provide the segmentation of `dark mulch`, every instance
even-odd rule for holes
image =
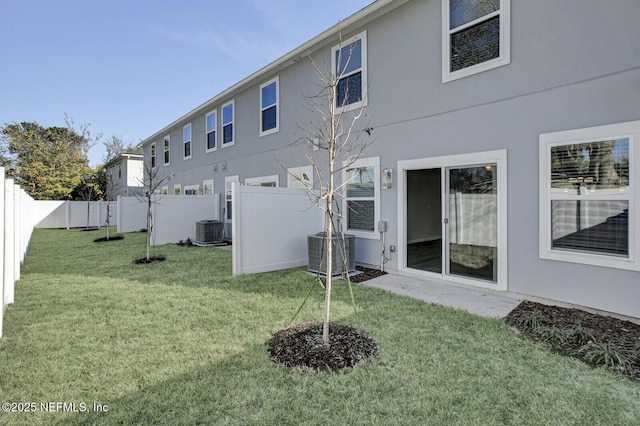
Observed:
[[[145,257],[139,258],[134,261],[135,264],[149,264],[162,262],[166,260],[166,256],[153,256],[148,259]]]
[[[640,382],[640,324],[608,316],[595,314],[578,309],[546,305],[529,301],[524,301],[507,315],[506,322],[528,338],[549,344],[552,348],[564,354],[576,357],[592,365],[603,365],[620,372],[635,380]]]
[[[323,344],[322,333],[322,324],[314,324],[297,326],[277,332],[268,342],[269,351],[274,361],[288,367],[304,367],[316,370],[329,371],[335,371],[355,366],[361,361],[376,355],[378,351],[376,343],[363,332],[350,327],[337,324],[330,324],[329,331],[329,345]]]
[[[368,280],[387,274],[386,272],[375,269],[360,266],[356,266],[356,270],[361,273],[354,275],[350,277],[351,282],[357,283],[361,283]]]
[[[100,228],[84,228],[80,231],[85,232],[97,231]]]
[[[107,237],[103,237],[95,239],[94,238],[94,242],[101,242],[118,241],[124,239],[124,236],[120,235],[116,235],[108,238]]]

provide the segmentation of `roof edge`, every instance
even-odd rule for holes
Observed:
[[[269,74],[280,69],[299,61],[308,55],[324,47],[324,43],[330,40],[344,30],[348,28],[366,24],[387,12],[401,6],[411,0],[377,0],[344,20],[339,22],[303,44],[233,85],[150,136],[141,141],[137,146],[139,148],[163,136],[186,121],[225,100],[229,99],[235,93],[240,92],[243,88],[248,87]]]

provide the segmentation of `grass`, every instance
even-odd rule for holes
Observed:
[[[0,402],[37,402],[35,413],[0,413],[0,424],[156,424],[361,425],[382,424],[425,425],[571,424],[636,425],[640,417],[640,385],[605,369],[594,369],[574,359],[557,354],[544,345],[523,340],[501,320],[489,319],[355,285],[356,313],[345,284],[336,284],[332,305],[334,321],[366,330],[379,346],[379,357],[354,369],[336,374],[284,369],[270,361],[265,343],[277,329],[286,328],[314,282],[303,269],[235,277],[231,275],[231,252],[216,248],[159,246],[154,253],[168,256],[165,262],[149,265],[133,265],[134,258],[144,255],[144,234],[125,234],[125,240],[96,244],[96,234],[61,230],[35,230],[16,291],[15,302],[6,312],[3,337],[0,341]],[[295,322],[320,321],[322,313],[322,290],[317,287]],[[90,412],[41,412],[40,402],[84,403]],[[94,403],[108,405],[108,413],[91,412]]]

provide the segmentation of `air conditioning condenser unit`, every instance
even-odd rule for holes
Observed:
[[[351,274],[356,272],[355,261],[355,236],[348,234],[343,235],[339,234],[334,234],[332,238],[332,276],[341,276],[345,274]],[[326,276],[326,263],[325,255],[326,233],[320,233],[308,235],[308,271],[318,275]],[[345,258],[343,252],[342,247],[344,247]]]
[[[194,244],[202,246],[223,244],[223,222],[215,220],[204,220],[196,222],[196,236]]]

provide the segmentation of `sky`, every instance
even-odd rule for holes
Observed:
[[[102,134],[104,140],[116,135],[126,143],[137,144],[226,89],[370,4],[372,0],[45,0],[0,0],[0,125],[23,122],[36,122],[44,127],[65,126],[65,113],[78,127],[86,123],[93,134]],[[90,164],[94,166],[105,161],[102,143],[90,151]]]

